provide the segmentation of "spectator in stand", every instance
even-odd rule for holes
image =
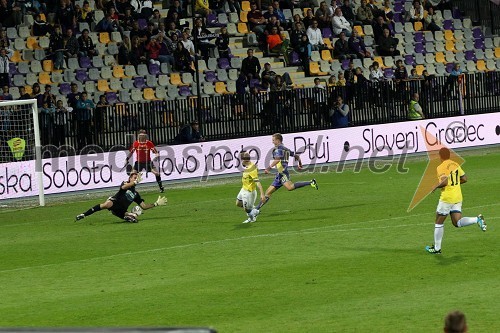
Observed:
[[[415,92],[415,93],[412,94],[412,97],[409,104],[408,111],[408,120],[416,120],[425,119],[425,117],[423,113],[422,108],[419,103],[419,94]]]
[[[156,36],[157,41],[160,45],[160,49],[158,57],[158,61],[161,63],[166,63],[170,64],[171,68],[175,68],[175,60],[173,55],[174,49],[172,46],[173,45],[172,41],[168,37],[164,37],[163,34],[160,34]]]
[[[149,63],[158,65],[159,67],[161,64],[159,58],[161,47],[161,46],[157,40],[156,36],[152,36],[149,41],[145,46],[145,50],[148,51],[149,61]]]
[[[147,24],[147,28],[145,31],[146,41],[145,39],[144,43],[147,44],[153,35],[154,37],[157,33],[154,28],[154,24],[150,22],[148,23]]]
[[[283,11],[280,7],[280,2],[275,0],[272,4],[273,8],[279,22],[280,22],[280,26],[287,30],[288,27],[288,21],[285,16]]]
[[[159,22],[158,26],[154,31],[155,34],[158,35],[162,35],[163,37],[167,37],[168,35],[168,33],[166,29],[165,25],[163,21]]]
[[[149,23],[152,23],[154,27],[154,29],[158,29],[160,22],[163,22],[163,17],[162,19],[160,13],[158,9],[154,9],[152,17],[149,19]]]
[[[413,2],[413,7],[409,10],[408,14],[408,18],[407,20],[413,23],[416,22],[424,22],[424,11],[423,7],[420,2],[420,1],[417,0]]]
[[[387,24],[389,24],[393,22],[394,14],[392,6],[390,0],[384,0],[383,7],[384,18]]]
[[[192,0],[190,1],[195,1],[195,13],[202,16],[202,17],[206,17],[211,13],[211,9],[208,0]]]
[[[307,34],[303,35],[300,43],[295,49],[298,54],[301,61],[301,66],[302,66],[305,73],[305,77],[310,76],[309,66],[311,53],[312,53],[312,46],[309,41]]]
[[[356,54],[351,51],[345,32],[341,32],[339,35],[339,39],[337,39],[334,45],[334,51],[333,49],[334,56],[342,60],[356,58]]]
[[[0,0],[0,17],[2,18],[1,23],[4,28],[12,27],[16,27],[22,24],[22,14],[21,9],[14,1]]]
[[[277,75],[275,75],[274,80],[274,82],[270,84],[270,90],[271,92],[276,91],[286,91],[287,87],[287,86],[282,77],[283,76]]]
[[[198,49],[200,52],[202,58],[207,62],[210,57],[210,54],[213,53],[213,49],[216,47],[215,44],[210,43],[210,39],[214,38],[211,32],[207,28],[203,26],[203,22],[200,18],[195,21],[195,27],[192,32],[193,39],[197,41],[198,45]]]
[[[49,84],[45,85],[45,91],[43,95],[42,96],[42,104],[45,105],[46,105],[51,108],[54,107],[55,107],[56,101],[55,95],[51,93],[51,89],[52,89],[51,85],[47,85]]]
[[[463,71],[460,67],[460,63],[455,63],[455,64],[447,79],[443,88],[443,95],[448,97],[451,96],[452,89],[458,87],[458,83],[459,77],[463,75]]]
[[[344,0],[342,6],[340,7],[343,15],[350,25],[352,27],[356,25],[360,25],[363,23],[359,21],[358,21],[355,14],[354,15],[353,7],[350,2],[350,0]]]
[[[317,19],[314,16],[312,9],[308,9],[306,15],[302,20],[304,27],[306,30],[313,25],[313,21]]]
[[[185,30],[182,34],[182,39],[181,41],[184,47],[190,54],[190,55],[194,57],[195,55],[195,49],[194,44],[190,38],[190,37],[189,33]]]
[[[107,101],[106,94],[105,96],[104,94],[99,96],[99,100],[95,108],[94,113],[94,126],[97,133],[103,132],[105,129],[105,121],[107,112],[107,108],[111,106],[109,104]]]
[[[19,90],[20,98],[19,96],[18,100],[26,100],[31,98],[30,94],[27,93],[26,90],[25,86],[21,86],[20,85]]]
[[[325,48],[321,30],[318,27],[318,22],[317,20],[313,20],[312,25],[308,28],[306,32],[313,51],[316,50],[320,50],[324,48]]]
[[[77,10],[77,21],[80,22],[85,22],[89,24],[89,25],[94,22],[94,13],[88,1],[84,1],[83,6]]]
[[[389,29],[389,25],[384,22],[384,18],[382,16],[378,16],[375,20],[374,24],[373,25],[373,31],[375,43],[378,44],[378,43],[380,39],[383,35],[385,29]]]
[[[60,25],[56,25],[54,30],[52,34],[50,35],[49,52],[54,55],[54,69],[57,70],[63,69],[64,61],[64,36],[62,35],[62,31]]]
[[[43,103],[38,116],[39,120],[41,143],[43,146],[47,145],[51,142],[51,138],[53,138],[53,132],[52,134],[53,126],[53,115],[55,112],[55,106],[50,106],[46,103]]]
[[[333,16],[335,15],[335,12],[336,8],[340,8],[341,7],[337,5],[337,0],[331,0],[331,3],[329,7],[328,5],[329,14],[332,18],[333,20]]]
[[[57,100],[56,105],[53,116],[53,137],[52,144],[56,147],[60,147],[64,145],[66,136],[65,129],[67,125],[68,121],[68,109],[63,106],[63,102],[61,100]]]
[[[264,18],[268,20],[269,22],[270,18],[270,17],[275,16],[277,19],[278,17],[277,15],[274,11],[274,7],[270,3],[267,7],[267,11],[264,13],[263,14]]]
[[[258,38],[259,37],[264,33],[268,21],[263,15],[261,11],[257,9],[257,5],[254,1],[251,5],[251,9],[249,13],[248,11],[247,17],[249,24],[249,26],[250,30],[256,33]]]
[[[63,39],[64,51],[65,60],[69,59],[70,58],[77,58],[79,54],[79,45],[78,41],[74,35],[73,36],[73,31],[71,28],[67,28],[66,33]]]
[[[348,127],[349,119],[349,115],[350,109],[348,105],[344,103],[342,96],[339,95],[332,101],[333,103],[330,108],[329,113],[331,124],[333,128],[343,128]]]
[[[132,17],[132,12],[130,7],[127,7],[124,14],[120,19],[119,23],[121,28],[125,31],[131,31],[133,28],[135,20],[133,16]]]
[[[367,0],[361,0],[361,4],[358,8],[357,11],[357,19],[363,23],[365,25],[371,25],[373,20],[373,14],[371,9],[367,4]]]
[[[291,32],[290,37],[290,42],[291,46],[295,49],[298,47],[301,42],[302,36],[306,35],[306,33],[304,29],[303,24],[299,21],[294,24],[294,28]]]
[[[9,86],[5,85],[3,86],[2,87],[2,94],[0,96],[0,100],[7,101],[12,101],[13,99],[13,98],[9,91]]]
[[[337,86],[337,79],[335,75],[331,75],[329,78],[327,83],[328,87],[332,87]]]
[[[365,58],[369,58],[371,57],[371,53],[367,50],[362,37],[359,37],[358,34],[357,30],[353,30],[353,32],[352,36],[348,39],[349,46],[351,53],[357,55],[355,56],[362,59]]]
[[[176,70],[180,72],[189,72],[194,73],[194,66],[193,59],[191,56],[190,52],[185,48],[183,43],[179,41],[177,44],[177,48],[174,52],[174,58]]]
[[[336,7],[335,14],[332,21],[333,31],[334,35],[338,35],[343,32],[345,36],[350,37],[352,33],[352,28],[350,24],[346,18],[343,15],[342,11],[340,7]]]
[[[346,86],[350,88],[346,90],[346,97],[345,95],[346,102],[350,102],[353,100],[354,94],[354,89],[356,81],[356,71],[354,67],[354,63],[351,59],[348,66],[348,67],[344,72],[344,77],[346,81]]]
[[[376,61],[374,61],[371,67],[370,75],[369,79],[373,82],[376,82],[385,80],[384,74],[382,70],[381,71],[379,63]]]
[[[80,150],[87,145],[92,144],[92,133],[93,129],[92,124],[92,116],[93,110],[95,106],[93,102],[88,98],[88,94],[84,90],[79,98],[76,103],[75,115],[77,122],[77,132],[78,150]]]
[[[282,35],[278,33],[278,28],[274,27],[271,32],[272,33],[267,36],[267,44],[270,52],[280,53],[278,54],[282,55],[286,56],[286,52],[290,42],[288,39],[284,39]]]
[[[186,144],[187,143],[203,142],[205,139],[201,133],[200,130],[199,126],[199,122],[197,120],[193,120],[189,125],[186,125],[182,127],[179,133],[175,139],[176,143]]]
[[[338,75],[337,86],[341,87],[345,87],[347,83],[345,77],[344,78],[344,73],[340,72],[338,72]]]
[[[168,25],[167,35],[170,36],[173,34],[177,34],[179,38],[182,34],[181,31],[178,29],[177,28],[176,23],[174,21],[170,21]]]
[[[265,34],[266,36],[270,34],[272,32],[273,28],[277,28],[279,32],[283,31],[284,30],[283,27],[280,26],[280,22],[278,20],[276,16],[271,16],[269,20],[268,19],[268,24],[266,25]]]
[[[61,0],[59,7],[56,12],[56,22],[60,25],[65,29],[71,28],[72,29],[76,27],[76,10],[73,3],[69,0]]]
[[[424,26],[426,30],[428,30],[433,31],[433,32],[442,30],[443,22],[443,18],[440,11],[436,12],[435,11],[433,7],[429,7],[427,15],[424,19]]]
[[[174,0],[169,8],[167,16],[165,20],[166,25],[168,26],[168,22],[171,22],[173,18],[173,14],[176,13],[177,13],[178,17],[178,19],[183,18],[185,18],[185,13],[183,9],[179,0]]]
[[[132,36],[130,55],[129,59],[130,63],[136,67],[136,70],[139,64],[147,64],[147,59],[145,50],[144,45],[137,36],[134,36],[133,38]]]
[[[51,33],[53,29],[52,26],[42,19],[41,15],[37,14],[34,21],[32,26],[31,33],[34,36],[46,36],[46,35]]]
[[[217,38],[215,43],[218,49],[220,58],[229,58],[230,51],[229,46],[229,39],[230,37],[227,30],[227,27],[222,27],[219,35]]]
[[[131,31],[130,32],[130,36],[129,36],[132,42],[134,39],[134,37],[138,37],[141,43],[143,43],[147,41],[147,35],[145,30],[140,29],[138,21],[137,20],[133,22],[133,26]]]
[[[84,29],[82,32],[81,36],[77,39],[79,47],[79,56],[82,57],[88,57],[92,58],[94,56],[98,55],[98,52],[92,40],[89,36],[89,32],[88,29]]]
[[[312,114],[314,121],[315,125],[321,125],[326,117],[327,111],[326,113],[327,101],[327,94],[325,86],[322,85],[319,78],[315,78],[314,81],[313,93],[312,108]]]
[[[68,106],[72,108],[74,110],[76,107],[76,103],[80,97],[80,92],[78,92],[78,85],[75,83],[71,83],[70,87],[71,91],[66,97],[67,97]]]
[[[330,15],[330,12],[327,4],[324,0],[320,3],[320,7],[316,10],[315,16],[318,23],[318,27],[322,29],[323,28],[330,28],[332,24],[332,15]]]
[[[389,29],[385,28],[383,32],[383,36],[379,38],[378,44],[377,51],[380,56],[392,56],[392,57],[400,55],[400,51],[396,49],[399,41],[398,39],[391,36],[390,33]]]
[[[249,82],[253,79],[255,79],[259,78],[259,74],[261,70],[261,66],[258,58],[254,57],[254,53],[253,49],[248,49],[247,52],[247,58],[243,59],[242,63],[241,72],[246,76]]]
[[[98,32],[106,32],[111,33],[115,31],[115,28],[113,24],[113,20],[111,16],[107,15],[105,17],[98,22],[95,28],[95,31]]]
[[[1,48],[0,51],[0,85],[1,87],[6,86],[10,86],[10,75],[9,77],[10,69],[10,59],[14,53],[12,49]]]
[[[262,82],[263,83],[267,83],[270,87],[275,82],[277,75],[271,68],[271,63],[267,63],[264,65],[264,69],[261,74]],[[286,72],[279,78],[288,86],[292,85],[292,82],[290,76],[288,72]]]
[[[43,107],[43,103],[42,102],[43,96],[41,92],[40,86],[38,83],[34,83],[32,87],[32,91],[31,98],[37,100],[37,107],[39,108]]]
[[[130,40],[128,36],[124,35],[122,41],[119,45],[117,59],[118,64],[123,66],[128,65],[130,64],[130,60],[131,46]]]
[[[225,0],[209,0],[209,6],[211,10],[214,14],[218,14],[225,13]]]
[[[153,2],[150,0],[132,0],[131,3],[132,6],[135,10],[137,17],[142,19],[149,20],[153,14]],[[200,1],[204,2],[207,0],[201,0]]]

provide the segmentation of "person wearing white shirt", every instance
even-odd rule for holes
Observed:
[[[312,47],[312,50],[320,50],[324,45],[324,43],[321,31],[318,27],[318,22],[317,20],[313,20],[313,22],[311,26],[307,29],[306,33],[308,37],[309,41]]]
[[[339,35],[343,31],[347,37],[350,37],[352,33],[352,28],[348,21],[347,20],[342,14],[341,8],[337,7],[335,11],[335,15],[334,15],[332,23],[333,31],[335,35]]]
[[[11,58],[14,52],[10,49],[2,48],[0,51],[0,87],[9,86],[10,86],[9,78],[10,64],[9,58]]]
[[[413,7],[410,9],[409,14],[409,21],[414,23],[415,22],[422,22],[423,24],[424,16],[424,10],[420,2],[421,1],[414,1],[413,3]]]
[[[195,54],[195,48],[193,43],[189,38],[189,33],[187,32],[183,32],[181,41],[185,49],[187,49],[192,56],[196,55]]]
[[[335,10],[340,7],[338,6],[337,5],[337,1],[335,0],[331,0],[331,4],[328,9],[329,9],[329,16],[334,17],[335,13]]]
[[[385,80],[384,74],[380,68],[379,65],[379,63],[375,61],[372,65],[371,68],[369,79],[374,82]]]

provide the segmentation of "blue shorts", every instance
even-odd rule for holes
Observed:
[[[285,171],[281,173],[277,173],[273,182],[271,185],[277,189],[278,189],[283,186],[284,183],[290,180],[290,176],[288,171]]]

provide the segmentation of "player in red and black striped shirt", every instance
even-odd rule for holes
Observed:
[[[147,173],[148,172],[152,172],[155,176],[161,193],[165,192],[164,191],[164,187],[162,185],[161,177],[160,173],[153,164],[151,158],[151,151],[156,155],[155,159],[159,159],[159,153],[156,148],[153,142],[147,139],[147,135],[145,130],[140,130],[138,135],[138,139],[132,145],[129,150],[130,152],[127,158],[127,162],[133,154],[135,150],[136,154],[136,160],[134,164],[134,171],[140,172],[145,169]]]

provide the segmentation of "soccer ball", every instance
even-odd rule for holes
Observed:
[[[136,206],[132,208],[131,212],[137,215],[137,216],[141,215],[143,211],[141,207],[140,206]]]

